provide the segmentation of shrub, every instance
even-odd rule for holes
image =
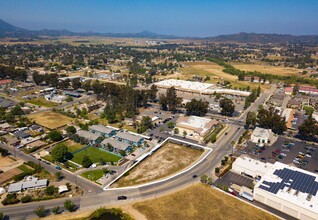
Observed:
[[[32,197],[29,195],[27,195],[23,197],[22,196],[21,201],[23,203],[27,203],[32,201]]]
[[[45,217],[46,215],[46,211],[44,206],[42,205],[40,206],[34,210],[34,212],[37,216],[41,218],[41,217]]]
[[[58,188],[54,186],[47,186],[45,190],[45,194],[51,196],[58,193]]]
[[[60,207],[58,206],[52,208],[52,213],[56,215],[57,214],[59,213]]]
[[[75,210],[75,204],[70,200],[66,200],[64,203],[64,208],[70,212],[76,211]]]
[[[219,173],[220,172],[220,168],[218,167],[215,168],[215,173]]]
[[[19,203],[20,201],[17,197],[16,193],[10,193],[9,195],[8,193],[6,197],[2,202],[3,205],[14,204]]]

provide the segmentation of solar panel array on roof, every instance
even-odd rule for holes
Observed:
[[[263,181],[259,187],[260,188],[275,194],[280,190],[284,189],[284,187],[287,187],[300,192],[305,193],[307,193],[316,196],[318,189],[318,182],[314,180],[316,179],[316,177],[305,173],[284,168],[285,169],[275,170],[274,174],[282,179],[280,182],[275,182]]]

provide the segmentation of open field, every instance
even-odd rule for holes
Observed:
[[[44,112],[33,114],[28,116],[29,119],[35,121],[35,123],[47,128],[52,129],[58,128],[66,125],[72,122],[72,119],[66,116],[52,111],[47,111],[49,112]]]
[[[148,220],[182,219],[193,220],[199,219],[203,220],[216,219],[234,219],[257,220],[266,220],[277,219],[276,217],[262,211],[252,206],[233,198],[229,194],[228,196],[223,193],[202,184],[196,184],[172,194],[155,199],[136,203],[132,206],[146,216]]]
[[[90,147],[86,149],[75,154],[71,161],[73,161],[79,164],[81,164],[84,156],[87,155],[93,163],[98,163],[102,157],[106,162],[117,162],[120,158],[119,156],[112,154],[94,147]]]
[[[4,172],[11,169],[16,167],[20,165],[21,163],[22,165],[22,161],[20,160],[17,161],[13,159],[8,156],[4,157],[0,156],[0,170],[4,171]]]
[[[68,140],[63,142],[60,144],[65,144],[67,146],[68,150],[68,151],[72,153],[83,148],[84,146],[81,144],[75,142],[71,140]]]
[[[104,172],[101,170],[90,170],[92,171],[88,171],[81,174],[81,176],[85,178],[95,182],[99,179],[104,176]]]
[[[269,65],[255,64],[245,64],[231,63],[235,68],[246,71],[258,71],[263,73],[267,73],[269,74],[286,76],[290,75],[294,75],[303,76],[297,72],[301,71],[303,70],[295,68],[289,67],[273,66]]]
[[[223,67],[215,63],[211,62],[187,62],[182,64],[186,65],[181,69],[182,74],[178,77],[181,79],[190,79],[195,75],[204,77],[208,76],[211,78],[207,82],[215,84],[218,82],[227,81],[231,82],[232,88],[247,88],[245,87],[249,86],[252,88],[256,88],[261,84],[244,81],[238,81],[238,77],[227,73],[223,72]],[[266,85],[261,85],[261,87],[265,88],[268,86]]]
[[[203,151],[198,150],[191,148],[171,143],[167,143],[154,153],[154,154],[147,158],[131,170],[128,175],[121,178],[114,184],[114,186],[121,187],[135,185],[150,182],[162,178],[166,177],[179,171],[185,168],[191,164],[200,157]]]
[[[48,107],[48,108],[57,106],[57,103],[52,102],[48,101],[43,97],[38,97],[40,98],[36,98],[29,100],[27,100],[28,103],[33,104],[39,106]]]

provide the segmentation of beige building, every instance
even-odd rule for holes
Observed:
[[[265,129],[258,127],[256,127],[253,131],[252,135],[251,136],[251,140],[252,142],[260,145],[261,146],[265,144],[269,144],[271,141],[273,137],[273,131],[272,133],[271,129]]]
[[[318,219],[318,197],[317,193],[318,189],[318,176],[317,174],[278,162],[276,162],[266,173],[254,187],[254,199],[298,219],[307,220],[314,220]]]
[[[176,123],[176,127],[179,131],[179,134],[182,135],[186,132],[188,138],[192,138],[198,140],[203,140],[204,137],[210,133],[213,129],[219,122],[215,120],[202,117],[194,116],[180,116],[177,121]]]

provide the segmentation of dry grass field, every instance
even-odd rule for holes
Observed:
[[[277,219],[276,217],[271,215],[252,206],[233,198],[229,194],[228,196],[223,193],[202,184],[196,184],[172,194],[155,199],[136,203],[132,206],[147,217],[148,220],[162,220],[171,219],[194,220],[200,219],[201,220],[208,220],[212,219],[217,220],[226,219],[230,220],[234,219],[255,220],[268,220]]]
[[[286,76],[291,75],[300,75],[298,72],[303,70],[300,69],[289,67],[272,66],[263,64],[245,64],[231,63],[235,68],[246,71],[258,71],[263,73],[267,73],[269,74]]]
[[[199,158],[203,151],[198,150],[171,143],[167,143],[151,156],[143,161],[130,171],[128,175],[123,177],[113,186],[122,187],[134,185],[141,184],[153,181],[162,178],[166,177],[183,169],[192,164],[195,160]]]
[[[227,81],[231,82],[233,88],[247,88],[245,87],[249,86],[252,88],[257,88],[260,84],[243,81],[238,81],[238,77],[227,73],[223,72],[223,67],[215,63],[211,62],[187,62],[182,64],[186,65],[181,69],[181,73],[177,76],[177,75],[172,77],[176,78],[174,77],[178,77],[181,79],[190,79],[195,75],[202,76],[204,77],[209,76],[210,80],[206,82],[217,84],[216,83],[218,82]],[[261,85],[262,88],[266,88],[269,86],[265,85]]]
[[[0,156],[0,170],[4,171],[4,172],[16,167],[23,163],[23,161],[19,159],[17,160],[15,160],[7,156],[8,157],[4,157]]]
[[[72,119],[64,115],[51,111],[45,111],[47,112],[43,112],[34,114],[28,116],[29,119],[35,121],[35,123],[36,123],[44,127],[51,129],[55,129],[66,125],[72,122]]]

